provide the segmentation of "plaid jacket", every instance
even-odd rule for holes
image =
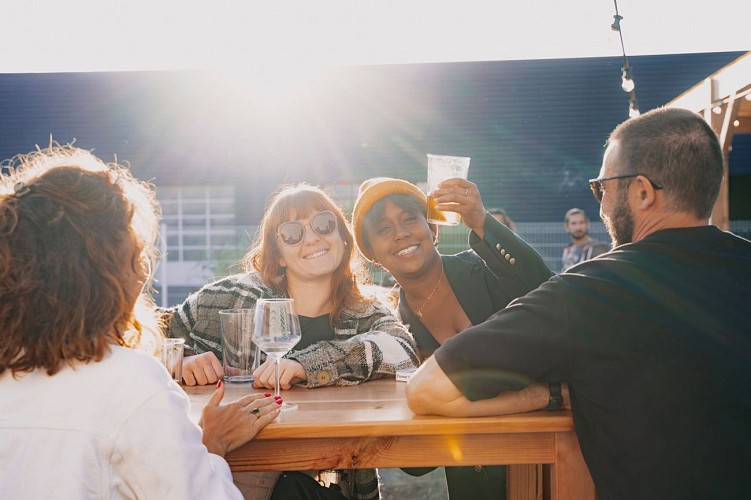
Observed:
[[[306,386],[310,388],[332,385],[354,385],[364,381],[393,376],[398,369],[415,367],[419,364],[414,339],[403,324],[384,306],[372,298],[357,310],[346,309],[342,312],[340,320],[334,327],[334,340],[318,342],[304,349],[291,351],[287,357],[299,361],[308,376]],[[167,336],[185,338],[188,355],[212,351],[221,361],[221,330],[218,311],[225,309],[242,308],[252,308],[259,298],[283,297],[264,284],[255,272],[227,277],[206,285],[174,309],[167,331]]]
[[[334,340],[319,342],[299,351],[291,351],[287,357],[298,361],[303,367],[307,376],[306,386],[310,388],[331,385],[353,385],[368,380],[393,376],[398,369],[416,367],[419,363],[414,339],[403,324],[384,306],[373,298],[357,310],[346,309],[342,312],[340,320],[334,327]],[[259,298],[283,297],[262,282],[256,272],[227,277],[207,285],[187,298],[184,303],[171,310],[172,315],[167,331],[168,337],[180,337],[186,340],[186,354],[199,354],[210,350],[221,360],[221,330],[218,311],[225,309],[242,308],[252,308]],[[352,498],[366,500],[380,497],[377,471],[373,469],[350,470],[353,486]]]

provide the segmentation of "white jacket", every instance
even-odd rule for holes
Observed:
[[[188,398],[157,360],[148,355],[113,345],[111,353],[100,362],[77,363],[74,369],[67,365],[51,378],[43,370],[22,374],[15,380],[7,369],[0,377],[0,499],[99,499],[142,498],[146,499],[243,498],[234,485],[227,462],[204,447],[200,428],[188,419]]]

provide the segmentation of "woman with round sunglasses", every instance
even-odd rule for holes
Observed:
[[[355,254],[354,241],[343,214],[330,197],[318,188],[304,184],[284,189],[273,197],[262,219],[259,235],[243,259],[245,273],[224,278],[203,287],[175,309],[168,327],[168,336],[185,338],[188,352],[195,355],[186,357],[183,368],[183,378],[188,385],[213,383],[222,376],[220,331],[218,311],[223,309],[252,308],[259,298],[293,297],[302,328],[302,339],[280,363],[280,389],[288,389],[295,384],[311,388],[333,385],[351,385],[374,379],[393,376],[398,369],[416,367],[418,363],[414,338],[402,324],[381,302],[361,295],[352,261]],[[352,478],[353,498],[374,498],[378,496],[378,482],[374,470],[357,470]],[[275,383],[273,363],[267,360],[254,373],[254,387],[273,389]],[[284,474],[283,481],[292,476]],[[277,491],[274,496],[284,497]]]
[[[205,286],[174,309],[167,331],[169,337],[185,337],[188,354],[183,366],[183,377],[187,385],[202,385],[214,383],[223,375],[221,360],[221,336],[218,311],[224,309],[253,308],[259,298],[293,297],[303,332],[302,340],[282,361],[280,372],[280,389],[288,389],[296,383],[310,388],[333,385],[350,385],[371,379],[394,375],[395,370],[417,366],[414,339],[401,323],[378,301],[364,297],[359,288],[353,263],[354,241],[341,211],[326,193],[315,187],[305,184],[284,189],[273,197],[264,215],[258,236],[242,260],[245,273],[227,277]],[[256,370],[254,387],[274,389],[273,363],[267,361]]]
[[[362,183],[353,212],[352,225],[359,250],[366,259],[382,266],[393,275],[399,285],[399,313],[414,335],[421,360],[426,359],[445,341],[473,324],[479,324],[517,297],[524,295],[548,279],[552,274],[539,254],[516,234],[485,211],[477,186],[465,179],[448,179],[433,194],[439,209],[453,210],[461,214],[463,223],[472,230],[469,237],[471,249],[456,255],[441,255],[437,248],[437,227],[427,222],[427,196],[415,186],[407,181],[389,178],[373,178]],[[505,499],[505,466],[500,466],[446,467],[447,484],[451,500]],[[550,387],[537,385],[515,395],[507,412],[522,412],[546,408],[559,409],[559,385]],[[423,475],[433,468],[403,469],[411,475]]]

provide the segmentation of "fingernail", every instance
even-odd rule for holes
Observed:
[[[270,397],[272,395],[268,393],[264,393],[265,398],[266,397]]]
[[[274,396],[274,399],[276,400],[280,400],[283,399],[279,396]]]
[[[275,402],[279,405],[280,405],[284,402],[283,401],[280,397],[280,399],[277,399]]]
[[[218,389],[222,387],[222,380],[219,380],[217,384],[217,389]]]

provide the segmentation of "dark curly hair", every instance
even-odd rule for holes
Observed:
[[[2,177],[0,184],[0,337],[0,374],[9,368],[14,375],[42,368],[53,376],[65,363],[99,361],[109,350],[111,344],[131,346],[139,342],[138,323],[132,314],[142,286],[148,281],[152,262],[156,257],[156,241],[159,213],[152,187],[134,178],[125,167],[115,164],[107,165],[87,151],[54,145],[49,148],[16,157],[7,163],[11,174]]]

